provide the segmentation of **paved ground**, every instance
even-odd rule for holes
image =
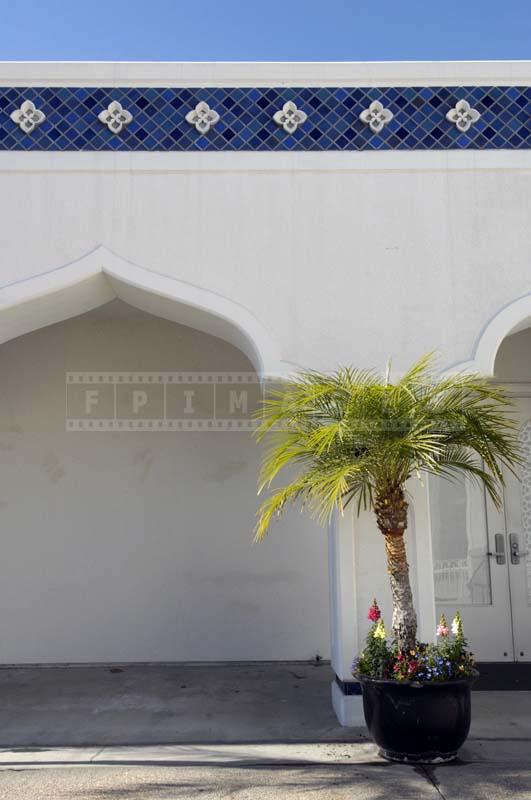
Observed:
[[[407,770],[393,776],[387,768],[379,766],[362,768],[342,767],[269,770],[259,769],[242,770],[197,768],[161,769],[97,770],[79,769],[69,773],[53,771],[41,773],[36,777],[34,773],[3,775],[0,787],[0,797],[8,800],[80,798],[95,800],[108,800],[112,798],[133,798],[137,800],[160,800],[158,798],[216,800],[223,798],[240,798],[244,800],[289,800],[314,798],[318,800],[358,800],[385,800],[391,795],[399,800],[441,800],[441,795],[426,777]],[[517,800],[526,795],[511,794]],[[488,797],[497,800],[495,794]]]
[[[330,709],[330,670],[326,665],[283,664],[233,667],[126,667],[123,672],[109,672],[108,668],[25,670],[0,670],[0,800],[35,800],[73,798],[88,800],[157,800],[163,798],[212,800],[229,797],[244,800],[269,800],[307,798],[329,800],[387,800],[391,794],[397,800],[531,800],[531,692],[479,692],[473,694],[473,729],[457,764],[432,768],[414,768],[384,763],[362,730],[339,728]]]
[[[339,726],[330,704],[331,668],[326,664],[277,663],[273,664],[205,666],[126,666],[122,668],[99,667],[0,669],[0,747],[43,745],[43,746],[215,742],[352,740],[352,734]]]
[[[7,800],[57,800],[64,798],[79,798],[85,800],[157,800],[161,798],[215,800],[228,797],[243,800],[294,800],[298,798],[325,800],[408,800],[528,800],[531,796],[530,748],[528,742],[527,747],[519,751],[518,757],[494,758],[488,762],[462,760],[456,764],[430,768],[402,766],[384,763],[370,746],[352,745],[361,752],[323,753],[321,761],[295,759],[292,764],[280,748],[276,760],[269,756],[246,763],[241,752],[233,762],[227,754],[203,753],[196,753],[196,759],[171,760],[171,754],[166,752],[162,761],[157,761],[152,753],[145,753],[145,761],[139,761],[142,754],[136,751],[131,760],[126,752],[103,755],[90,764],[37,765],[35,757],[24,764],[5,764],[0,773],[0,798]],[[314,759],[320,758],[316,750]]]

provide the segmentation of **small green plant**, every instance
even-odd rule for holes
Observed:
[[[375,599],[369,611],[368,617],[373,623],[366,640],[366,646],[361,655],[357,664],[358,671],[371,677],[383,679],[388,677],[392,668],[392,653],[387,643],[387,633],[381,615],[380,610]]]
[[[417,643],[414,647],[405,650],[399,648],[395,641],[388,645],[385,627],[376,600],[369,610],[368,617],[373,623],[366,640],[366,646],[354,664],[353,672],[373,679],[384,679],[400,681],[442,681],[453,680],[474,675],[474,660],[472,654],[468,651],[460,613],[456,614],[450,631],[443,614],[437,627],[438,644]]]

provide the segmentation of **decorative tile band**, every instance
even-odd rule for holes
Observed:
[[[301,88],[30,88],[0,88],[0,150],[49,151],[315,151],[493,149],[531,149],[531,87],[465,87]]]

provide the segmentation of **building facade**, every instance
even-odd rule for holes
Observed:
[[[426,351],[437,351],[441,370],[474,369],[510,385],[530,466],[524,465],[521,482],[508,480],[503,512],[496,512],[473,485],[411,482],[412,517],[407,542],[422,638],[432,639],[437,613],[461,609],[478,660],[501,663],[531,660],[531,171],[531,65],[525,62],[377,64],[0,64],[0,149],[2,258],[0,273],[0,359],[4,381],[0,402],[4,554],[0,584],[0,662],[5,663],[181,662],[331,659],[337,678],[332,689],[335,711],[345,725],[361,720],[360,697],[350,669],[367,629],[366,610],[374,595],[390,618],[383,540],[370,517],[345,516],[324,532],[296,510],[277,523],[263,545],[252,544],[260,450],[252,440],[252,412],[267,380],[277,381],[304,366],[326,371],[345,364],[382,368],[390,357],[397,373]]]

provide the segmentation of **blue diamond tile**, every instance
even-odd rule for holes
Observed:
[[[490,148],[531,149],[531,87],[423,87],[307,87],[223,88],[115,87],[0,87],[0,149],[28,151],[47,150],[114,150],[118,151],[195,150],[258,150],[263,151],[322,150],[486,149]],[[31,135],[24,135],[8,117],[24,101],[31,100],[46,114],[46,121]],[[97,114],[116,99],[133,114],[133,121],[119,136],[113,135],[102,125]],[[463,136],[446,119],[446,112],[460,99],[467,99],[481,114],[480,120]],[[220,113],[220,122],[205,136],[200,136],[184,117],[201,99]],[[307,121],[292,135],[286,135],[273,121],[272,116],[289,99],[308,115]],[[378,98],[395,116],[378,136],[359,121],[359,113]]]

